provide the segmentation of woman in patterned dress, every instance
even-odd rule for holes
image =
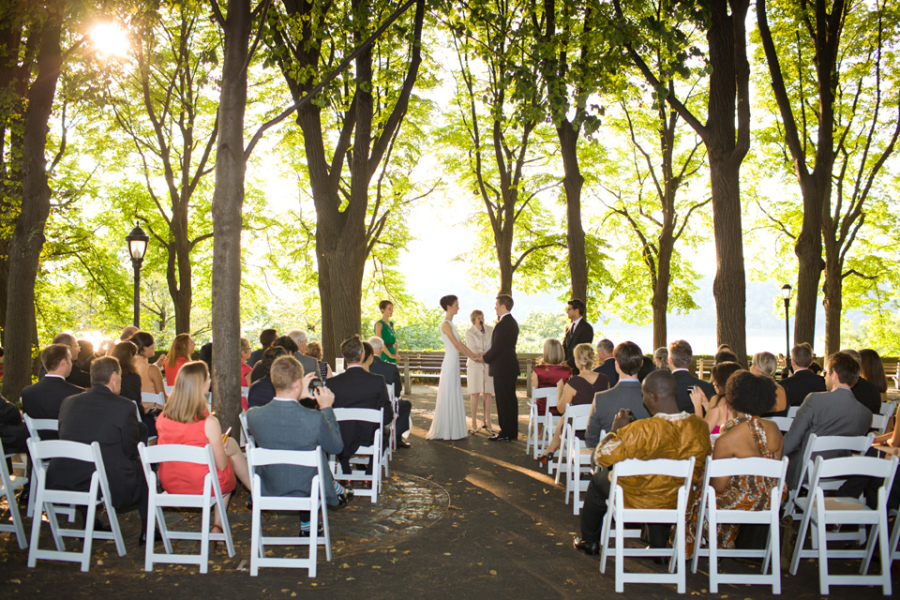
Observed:
[[[776,384],[772,379],[743,370],[733,374],[727,381],[725,397],[732,418],[724,424],[713,448],[713,459],[760,457],[781,460],[783,452],[783,435],[775,423],[759,416],[771,411],[776,401]],[[770,493],[777,483],[776,479],[757,476],[742,475],[727,477],[713,478],[710,482],[716,492],[716,506],[722,510],[767,510],[770,505]],[[700,490],[692,490],[691,497],[695,499],[688,513],[686,536],[686,557],[691,558],[694,552],[697,520],[699,516],[701,496]],[[726,549],[734,549],[739,528],[739,524],[717,524],[718,547]],[[704,521],[703,536],[708,539],[708,523]]]

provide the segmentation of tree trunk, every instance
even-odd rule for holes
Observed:
[[[833,244],[836,252],[830,252],[826,248],[824,291],[823,305],[825,310],[825,357],[840,350],[841,340],[842,294],[842,281],[843,263],[836,257],[838,244]]]
[[[800,177],[800,187],[803,199],[803,216],[801,230],[795,245],[794,252],[798,259],[797,289],[795,303],[795,312],[794,345],[805,342],[812,345],[815,341],[816,308],[819,289],[819,284],[824,265],[822,257],[822,211],[831,192],[830,176],[833,164],[833,159],[826,172],[824,165],[817,164],[816,169],[821,168],[826,177]]]
[[[28,100],[24,121],[22,156],[22,205],[10,245],[6,320],[3,395],[14,400],[19,398],[22,389],[31,383],[32,367],[32,346],[36,343],[35,304],[34,288],[44,240],[44,229],[50,210],[51,191],[48,184],[45,154],[48,125],[62,62],[62,53],[60,45],[62,16],[58,4],[48,4],[48,13],[42,25],[37,74],[28,93]]]
[[[214,341],[213,362],[213,405],[225,430],[229,426],[238,432],[240,407],[240,371],[236,367],[240,362],[240,328],[241,237],[245,168],[243,131],[247,92],[247,71],[245,67],[248,58],[251,12],[249,0],[229,0],[224,25],[224,58],[218,116],[219,130],[216,157],[216,178],[212,209],[214,234],[212,288],[215,292],[212,296],[212,332]]]
[[[653,317],[653,350],[667,345],[667,319],[669,296],[669,288],[671,280],[671,263],[674,250],[674,239],[671,231],[664,228],[660,235],[657,259],[657,276],[653,286],[653,293],[651,302]]]
[[[190,242],[188,238],[186,205],[183,213],[178,219],[172,218],[172,238],[169,242],[169,257],[167,271],[167,282],[169,291],[172,298],[175,312],[176,334],[191,333],[192,283],[192,268],[190,258]]]
[[[584,179],[580,172],[577,150],[578,133],[568,120],[563,120],[557,130],[560,144],[564,173],[564,187],[566,198],[568,260],[571,279],[571,297],[587,302],[588,274],[585,244],[585,235],[582,223],[581,208],[581,195]]]

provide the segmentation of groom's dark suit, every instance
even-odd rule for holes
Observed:
[[[520,370],[516,352],[516,347],[519,330],[518,324],[511,314],[507,313],[499,321],[493,331],[490,349],[483,356],[484,361],[489,364],[489,374],[493,377],[500,430],[499,436],[515,440],[518,435],[518,401],[516,395],[516,385]]]

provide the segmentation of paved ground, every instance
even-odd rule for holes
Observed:
[[[563,492],[524,455],[524,440],[507,444],[488,443],[484,434],[455,442],[425,442],[434,402],[434,387],[415,388],[413,449],[397,451],[385,492],[376,505],[361,497],[345,510],[329,513],[335,554],[329,564],[320,552],[318,577],[310,579],[303,570],[263,569],[255,579],[248,576],[250,515],[242,501],[233,501],[229,514],[238,554],[230,559],[222,548],[213,554],[209,574],[199,575],[196,567],[160,566],[152,573],[143,572],[143,553],[137,546],[138,526],[136,513],[122,516],[127,555],[118,558],[111,542],[96,542],[90,572],[80,574],[77,565],[42,561],[35,570],[26,568],[27,552],[19,550],[11,534],[0,533],[0,588],[3,598],[191,598],[203,597],[244,598],[344,597],[365,598],[504,598],[531,599],[586,597],[601,593],[614,594],[613,562],[604,576],[598,572],[599,560],[574,551],[570,544],[579,520],[563,502]],[[783,596],[799,598],[819,597],[817,562],[805,560],[797,577],[783,576]],[[665,598],[675,596],[675,586],[627,585],[624,597]],[[771,588],[722,585],[719,596],[732,599],[769,597]],[[831,598],[877,597],[882,592],[878,588],[832,587]],[[701,561],[701,573],[688,575],[688,595],[707,595],[708,583],[705,561]],[[289,531],[292,536],[298,521],[292,514],[273,515],[267,527]],[[642,559],[626,561],[629,570],[659,571],[660,567]],[[759,567],[725,560],[722,568],[748,572]],[[194,513],[172,514],[172,521],[197,522]],[[833,560],[832,569],[852,574],[853,566]],[[523,439],[528,419],[521,401],[520,429]],[[900,586],[900,576],[893,575],[894,587]]]

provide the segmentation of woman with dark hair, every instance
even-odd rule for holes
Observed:
[[[312,341],[307,344],[307,349],[305,354],[316,359],[318,363],[318,370],[320,378],[324,381],[327,378],[333,377],[334,375],[330,366],[328,363],[323,361],[323,354],[321,344],[318,342]]]
[[[859,351],[861,362],[860,376],[875,385],[878,389],[880,393],[882,402],[887,402],[887,380],[882,361],[879,355],[875,350],[869,349],[864,349]]]
[[[716,392],[712,399],[708,399],[702,389],[698,386],[694,387],[690,396],[696,415],[703,416],[705,410],[705,419],[710,429],[711,436],[720,433],[721,428],[731,417],[727,404],[724,400],[727,383],[732,374],[744,368],[737,362],[723,362],[715,365],[711,373],[713,386]]]
[[[157,434],[155,424],[155,415],[148,414],[142,401],[142,379],[135,365],[135,359],[137,352],[137,346],[131,341],[122,341],[114,346],[111,356],[118,359],[121,369],[121,387],[119,395],[132,400],[136,403],[141,420],[148,427],[148,436],[154,438]]]
[[[397,340],[393,322],[391,320],[394,308],[393,303],[387,300],[382,300],[378,306],[383,316],[374,324],[374,335],[383,339],[384,345],[380,358],[388,363],[397,364],[398,360],[398,356],[396,344]]]
[[[248,390],[247,397],[248,408],[268,404],[275,396],[275,390],[269,375],[271,366],[275,359],[288,353],[282,346],[274,346],[267,348],[263,354],[262,358],[254,370],[261,369],[263,376],[252,383]]]
[[[96,358],[93,345],[89,340],[83,339],[77,341],[79,348],[79,354],[73,361],[75,366],[84,371],[89,372],[91,363]]]
[[[657,368],[655,360],[649,356],[643,354],[642,359],[642,364],[637,376],[640,383],[652,372],[659,369]],[[668,370],[668,367],[665,368]]]
[[[152,394],[162,394],[165,399],[165,389],[159,368],[149,362],[155,353],[155,343],[153,335],[144,331],[138,331],[129,340],[136,348],[134,363],[135,368],[141,379],[141,392]],[[147,411],[154,409],[156,403],[143,403],[143,408]]]
[[[481,359],[462,343],[458,332],[452,322],[453,317],[459,312],[459,302],[455,295],[441,297],[440,304],[445,311],[445,317],[441,325],[441,334],[444,345],[444,358],[442,364],[433,422],[425,439],[457,440],[467,437],[466,414],[462,391],[459,358],[460,352],[475,360]]]
[[[193,341],[188,333],[177,334],[174,340],[171,348],[166,357],[165,364],[165,373],[168,386],[174,386],[176,376],[178,371],[182,365],[189,361],[195,346]]]
[[[731,418],[724,426],[714,446],[712,456],[714,460],[733,458],[763,458],[781,460],[784,446],[782,433],[774,422],[759,416],[772,411],[776,401],[776,383],[769,377],[738,369],[728,378],[722,402],[727,404]],[[768,510],[776,479],[757,476],[742,475],[738,476],[712,478],[710,483],[716,492],[716,505],[719,510]],[[701,494],[692,494],[695,500],[689,511],[686,530],[687,558],[692,557],[695,545],[695,537]],[[734,549],[739,528],[738,524],[718,524],[717,529],[717,540],[719,548]],[[704,523],[704,536],[708,536],[708,524]]]

